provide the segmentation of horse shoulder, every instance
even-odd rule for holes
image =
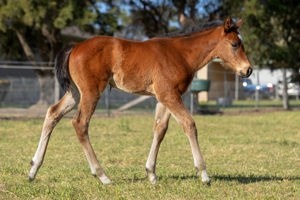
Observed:
[[[154,56],[155,60],[153,64],[155,63],[155,68],[152,69],[155,70],[153,79],[155,91],[167,92],[170,90],[177,90],[181,94],[185,93],[190,83],[193,78],[194,73],[185,59],[184,54],[179,50],[178,50],[170,39],[159,39],[150,41],[152,53]]]

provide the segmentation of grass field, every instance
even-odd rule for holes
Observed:
[[[34,181],[29,183],[26,176],[30,168],[29,163],[35,152],[39,139],[43,120],[13,121],[15,120],[0,121],[0,199],[300,199],[300,112],[283,112],[246,116],[194,116],[198,128],[200,147],[204,156],[212,183],[211,187],[203,186],[194,169],[191,151],[187,138],[175,120],[171,119],[169,129],[160,149],[157,166],[158,183],[155,187],[146,180],[145,166],[153,135],[152,130],[153,116],[135,116],[93,119],[90,125],[90,139],[101,165],[108,176],[114,183],[110,185],[102,185],[99,180],[90,174],[90,169],[71,123],[71,119],[63,119],[52,134],[44,163]]]

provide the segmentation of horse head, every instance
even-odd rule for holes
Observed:
[[[237,74],[243,78],[246,78],[250,76],[252,72],[252,68],[245,51],[242,38],[240,32],[237,30],[241,27],[242,23],[242,19],[241,19],[235,23],[232,21],[231,17],[228,17],[225,21],[219,36],[219,41],[216,49],[218,57],[222,60],[224,65],[229,68],[236,72]]]

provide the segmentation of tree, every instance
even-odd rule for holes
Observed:
[[[129,27],[128,33],[137,31],[142,32],[146,36],[150,38],[158,34],[165,33],[169,31],[169,22],[173,19],[174,15],[174,10],[170,1],[154,1],[140,0],[136,1],[130,0],[126,3],[130,5],[130,16],[131,22]]]
[[[19,42],[15,42],[19,40],[12,30],[8,30],[5,32],[0,31],[0,59],[8,59],[19,60],[25,57],[24,51],[20,47]]]
[[[62,37],[60,30],[65,27],[71,25],[76,25],[85,30],[94,31],[94,23],[97,22],[103,27],[108,24],[107,21],[112,25],[117,24],[112,22],[114,17],[112,13],[106,13],[106,18],[100,20],[99,16],[104,14],[97,10],[97,3],[101,3],[106,4],[108,9],[110,8],[113,1],[105,0],[100,2],[93,0],[50,0],[28,0],[24,1],[14,0],[0,0],[0,31],[7,34],[5,37],[9,37],[8,34],[14,34],[17,39],[18,37],[19,44],[22,48],[24,53],[29,61],[35,66],[50,66],[53,62],[56,54],[63,44]],[[53,92],[53,72],[40,69],[35,71],[40,84],[40,99],[37,106],[47,108],[53,101],[51,97]],[[113,31],[113,28],[104,27],[101,33],[108,32],[110,35]],[[1,43],[2,49],[8,49],[3,47],[5,43]],[[38,65],[38,61],[43,61],[42,65]],[[1,37],[3,42],[3,37]]]
[[[282,1],[278,0],[274,1],[269,0],[261,1],[263,0],[253,1],[253,6],[258,9],[254,13],[252,8],[248,6],[245,10],[249,13],[248,17],[249,25],[254,31],[254,33],[258,36],[258,40],[261,52],[259,59],[263,65],[269,66],[271,68],[282,68],[283,72],[283,106],[286,110],[289,108],[286,78],[286,69],[293,69],[299,73],[300,63],[300,53],[299,49],[300,43],[299,39],[300,27],[299,15],[300,11],[300,6],[299,2],[291,0]]]
[[[300,30],[300,22],[299,18],[300,8],[300,3],[293,0],[252,0],[246,1],[228,0],[223,3],[223,13],[234,13],[236,16],[244,18],[246,22],[242,29],[247,53],[249,56],[250,60],[260,67],[267,66],[272,69],[279,68],[283,69],[283,73],[284,75],[287,68],[292,69],[299,74],[300,64],[300,40],[299,36]],[[283,75],[283,87],[284,85],[283,106],[285,109],[289,109],[287,90],[286,77]]]
[[[213,2],[217,2],[217,0],[210,2],[202,0],[173,0],[169,1],[163,0],[164,1],[158,0],[153,1],[147,0],[125,0],[126,4],[130,5],[130,12],[131,24],[128,28],[134,27],[134,31],[138,30],[142,30],[146,36],[151,38],[155,36],[173,31],[177,29],[184,24],[189,23],[196,23],[202,20],[205,20],[209,18],[211,12],[213,12],[216,7]],[[202,9],[197,9],[200,7]]]

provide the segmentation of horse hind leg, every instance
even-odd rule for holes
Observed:
[[[38,147],[34,156],[30,163],[31,164],[31,168],[29,173],[28,173],[27,177],[30,181],[34,179],[37,173],[43,162],[47,147],[51,134],[54,128],[60,120],[65,114],[69,112],[78,104],[79,98],[79,94],[77,90],[75,89],[69,89],[69,90],[64,96],[57,104],[50,107],[49,108],[46,115],[43,126],[41,136]]]
[[[84,90],[86,91],[82,92],[81,99],[79,106],[78,111],[73,120],[73,125],[76,131],[77,136],[79,140],[85,154],[91,169],[93,175],[98,177],[103,184],[107,184],[111,183],[110,179],[105,175],[98,161],[94,151],[90,143],[88,132],[89,124],[91,118],[93,113],[94,113],[97,103],[100,98],[100,94],[97,90],[93,91],[89,90]],[[103,91],[106,88],[104,87]]]
[[[153,130],[154,132],[154,136],[152,144],[148,158],[146,165],[146,169],[147,173],[149,179],[152,184],[156,184],[157,182],[155,171],[157,157],[160,145],[163,139],[168,128],[168,124],[170,116],[170,113],[166,107],[160,103],[158,103],[156,107],[155,125],[154,126]]]

